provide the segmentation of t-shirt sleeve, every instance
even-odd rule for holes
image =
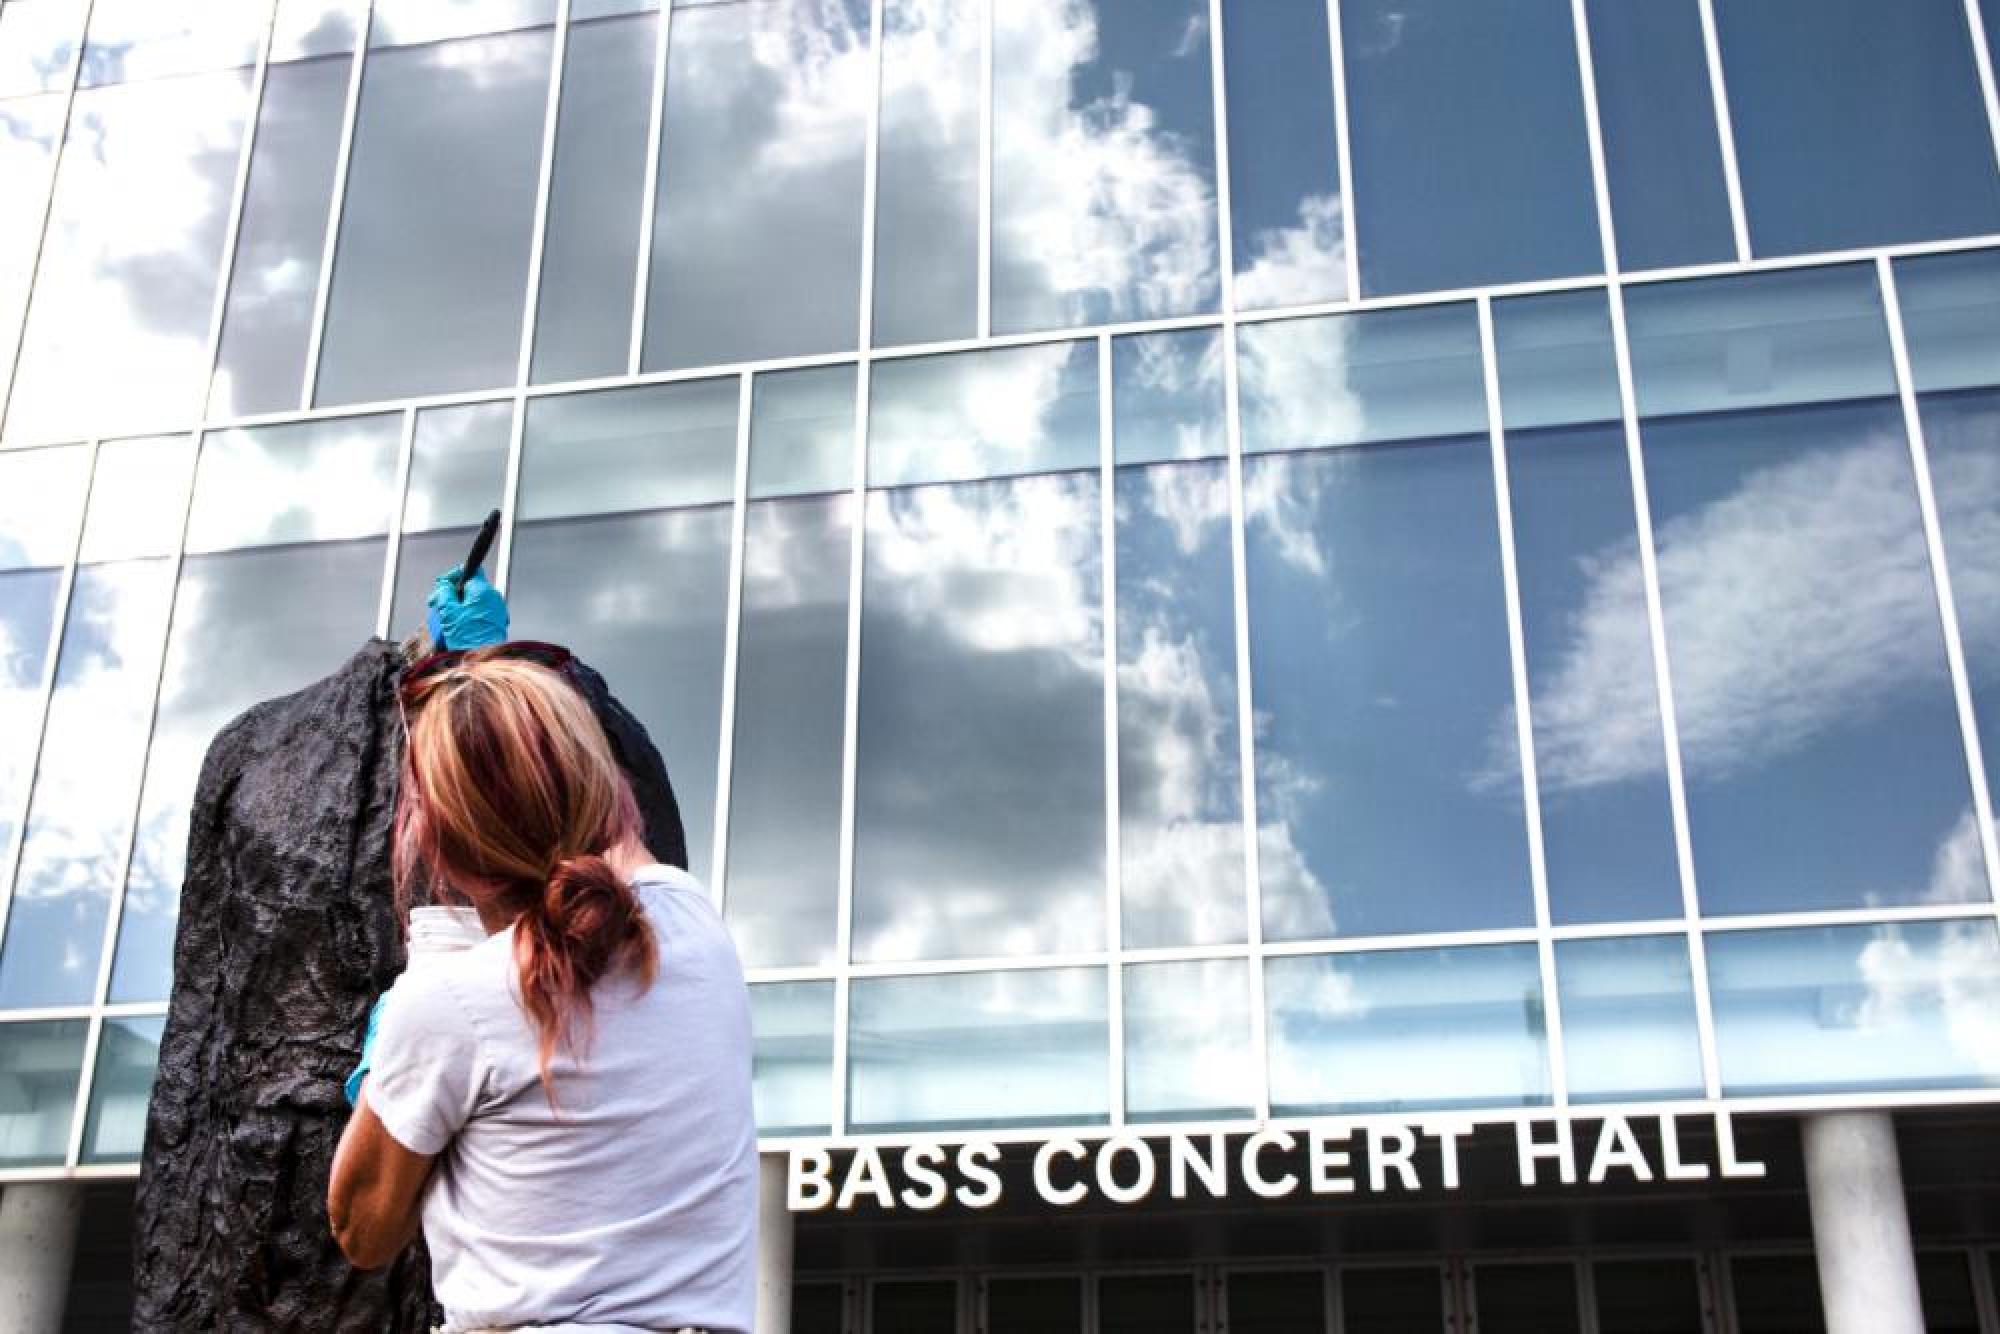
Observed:
[[[470,1017],[448,979],[432,973],[403,975],[388,993],[383,1006],[371,1068],[364,1085],[365,1099],[394,1139],[415,1154],[433,1155],[441,1151],[474,1114],[488,1073]]]

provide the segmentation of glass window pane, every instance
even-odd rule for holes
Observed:
[[[150,1092],[156,1071],[165,1017],[106,1018],[103,1025],[84,1134],[81,1161],[87,1163],[136,1160],[142,1148]]]
[[[1555,948],[1567,1078],[1572,1101],[1624,1101],[1701,1096],[1704,1087],[1687,941],[1677,934],[1619,939],[1557,941]]]
[[[829,1130],[832,1107],[832,1045],[834,1018],[834,984],[829,981],[758,984],[750,988],[753,1034],[753,1085],[757,1124],[760,1135],[823,1134]]]
[[[878,145],[873,332],[875,346],[891,346],[971,337],[977,333],[981,56],[984,0],[885,0]]]
[[[1092,342],[1044,344],[875,363],[873,367],[869,407],[868,482],[873,487],[1098,466],[1099,458],[1096,348]]]
[[[1982,900],[1988,897],[1932,576],[1873,275],[1862,266],[1629,288],[1627,294],[1660,576],[1698,885],[1705,912],[1730,913]]]
[[[165,999],[170,988],[173,936],[187,840],[189,805],[205,752],[219,728],[253,703],[298,689],[342,663],[371,632],[377,619],[402,417],[385,414],[211,434],[203,441],[195,485],[188,548],[179,576],[120,927],[110,998],[121,1002]]]
[[[1483,1264],[1475,1267],[1473,1276],[1477,1326],[1482,1334],[1577,1334],[1581,1327],[1576,1270],[1570,1263],[1554,1264]]]
[[[356,46],[363,0],[277,0],[269,59],[276,62],[352,53]]]
[[[1728,1258],[1736,1330],[1741,1334],[1814,1334],[1825,1329],[1816,1262],[1812,1256],[1736,1256]]]
[[[90,466],[89,449],[71,446],[0,454],[0,570],[63,566],[68,562],[76,545]]]
[[[1917,1268],[1926,1334],[1981,1334],[1982,1326],[1978,1312],[1968,1254],[1962,1251],[1920,1253],[1917,1257]]]
[[[1015,955],[1097,948],[1103,940],[1105,876],[1104,716],[1099,483],[1094,472],[871,493],[867,501],[857,760],[853,943],[857,960]]]
[[[544,29],[383,50],[370,55],[356,122],[315,395],[319,404],[358,402],[513,384],[516,373],[553,35]]]
[[[89,29],[78,80],[83,87],[191,73],[253,64],[272,10],[272,0],[95,0],[91,7]]]
[[[0,1168],[59,1165],[66,1154],[88,1026],[84,1019],[0,1024],[0,1074],[11,1094],[0,1106]]]
[[[845,365],[760,374],[754,380],[748,494],[753,499],[850,489],[854,482],[856,370],[852,365]]]
[[[1113,340],[1115,460],[1122,465],[1182,459],[1220,457],[1227,453],[1221,331],[1205,329],[1128,336]]]
[[[1522,0],[1502,6],[1442,0],[1350,0],[1341,7],[1362,287],[1370,295],[1551,278],[1598,271],[1602,264],[1570,7],[1564,0]]]
[[[1715,15],[1753,249],[1760,255],[1830,250],[2000,231],[2000,183],[1964,12],[1950,4],[1882,5],[1875,0],[1716,0]]]
[[[1707,957],[1724,1094],[1880,1090],[2000,1086],[2000,1056],[1992,1037],[1992,1017],[2000,1003],[2000,935],[1990,920],[1713,933],[1707,937]]]
[[[1921,419],[1989,790],[2000,794],[2000,252],[1987,251],[1898,262],[1896,275]]]
[[[1098,1281],[1098,1334],[1195,1334],[1197,1293],[1194,1278],[1188,1274],[1130,1274],[1102,1276]]]
[[[392,605],[390,632],[392,639],[414,631],[424,623],[430,588],[438,575],[463,561],[477,530],[490,511],[502,504],[513,414],[511,401],[422,410],[417,416]]]
[[[984,1334],[1083,1334],[1083,1279],[1076,1277],[1036,1277],[1014,1278],[994,1277],[985,1282],[985,1318],[980,1327]]]
[[[999,334],[1122,320],[1168,317],[1216,309],[1218,302],[1213,106],[1206,4],[1201,0],[1156,0],[1139,6],[1090,0],[1019,0],[993,7],[993,222],[992,327]]]
[[[1236,942],[1245,939],[1244,844],[1229,493],[1226,465],[1220,461],[1119,468],[1115,476],[1120,864],[1124,945],[1138,947]]]
[[[4,408],[26,310],[63,123],[67,99],[62,94],[21,98],[0,102],[0,180],[8,181],[8,189],[0,195],[0,408]],[[10,4],[3,13],[12,14],[17,7]]]
[[[6,421],[8,439],[31,440],[176,428],[190,423],[202,399],[214,295],[249,102],[251,71],[239,70],[88,90],[74,99],[66,142],[88,147],[62,156]]]
[[[792,1291],[792,1324],[790,1334],[846,1334],[846,1311],[847,1301],[846,1284],[839,1282],[817,1283],[801,1282]]]
[[[955,1280],[878,1282],[871,1285],[869,1334],[958,1334],[958,1292]]]
[[[1425,1331],[1441,1332],[1444,1327],[1443,1276],[1433,1267],[1414,1268],[1347,1268],[1339,1275],[1344,1334],[1421,1334]]]
[[[1341,299],[1346,293],[1346,214],[1338,176],[1337,122],[1332,93],[1327,6],[1319,0],[1228,0],[1222,7],[1227,105],[1235,305],[1248,310]]]
[[[1494,314],[1518,578],[1551,912],[1558,923],[1681,917],[1683,907],[1629,463],[1613,363],[1609,312],[1601,292],[1516,298],[1495,303]]]
[[[83,25],[85,0],[13,0],[0,6],[0,98],[62,90],[67,84],[68,72]]]
[[[350,58],[339,56],[272,66],[267,70],[209,408],[213,416],[231,416],[296,409],[300,402],[318,278],[349,83]]]
[[[671,28],[643,362],[649,370],[848,350],[858,336],[863,174],[870,57],[868,4],[861,0],[802,5],[772,0],[678,9]]]
[[[1529,944],[1271,958],[1265,962],[1272,1112],[1281,1115],[1543,1104],[1550,1093],[1537,951]]]
[[[79,559],[86,563],[172,555],[180,544],[187,510],[188,489],[193,480],[194,438],[180,435],[104,442],[100,447],[83,526]]]
[[[542,383],[625,373],[628,362],[635,291],[658,16],[644,15],[578,23],[573,12],[568,34],[537,311],[531,380]]]
[[[1471,310],[1452,306],[1262,327],[1244,349],[1245,448],[1283,448],[1302,443],[1400,439],[1398,447],[1287,452],[1249,459],[1244,474],[1253,698],[1260,718],[1258,810],[1264,925],[1270,939],[1528,924],[1532,912],[1492,466]]]
[[[1598,1334],[1707,1334],[1708,1327],[1703,1317],[1701,1283],[1693,1260],[1664,1259],[1599,1260],[1592,1267]]]
[[[849,1125],[854,1131],[1002,1127],[1012,1125],[1099,1125],[1109,1120],[1105,973],[1097,967],[857,979],[850,986]]]
[[[1245,960],[1224,959],[1127,966],[1122,972],[1127,1117],[1134,1122],[1251,1117],[1257,1077],[1251,1043],[1249,979]]]
[[[604,675],[614,693],[644,723],[667,763],[686,830],[691,872],[706,881],[714,845],[715,793],[720,742],[723,656],[728,594],[738,381],[729,378],[530,401],[525,426],[518,523],[514,541],[508,598],[519,631],[566,644]]]
[[[854,507],[851,494],[753,502],[745,517],[745,526],[725,895],[726,916],[748,967],[834,963],[840,856],[841,795],[848,645],[848,606]]]
[[[552,24],[556,18],[557,0],[375,0],[370,31],[370,47],[409,45]]]
[[[1238,1271],[1226,1275],[1227,1330],[1234,1334],[1324,1334],[1327,1311],[1323,1275],[1317,1271]]]
[[[1587,0],[1588,29],[1610,196],[1621,268],[1633,270],[1732,260],[1736,254],[1699,8],[1696,0]]]

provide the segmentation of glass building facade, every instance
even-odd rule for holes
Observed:
[[[166,1004],[188,802],[208,738],[241,708],[323,676],[368,635],[404,631],[489,506],[507,516],[496,562],[521,633],[567,643],[605,674],[658,740],[753,986],[759,1120],[771,1142],[1175,1124],[1236,1129],[1320,1114],[1625,1105],[1785,1109],[2000,1101],[2000,148],[2000,12],[1965,0],[363,0],[0,0],[0,1150],[0,1178],[132,1173]],[[1384,1270],[1350,1300],[1423,1304]],[[1476,1278],[1496,1312],[1510,1278]]]

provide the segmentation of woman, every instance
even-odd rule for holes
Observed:
[[[551,1329],[576,1332],[701,1330],[748,1334],[753,1317],[756,1173],[747,992],[732,944],[697,881],[647,852],[633,796],[588,705],[560,676],[561,650],[505,645],[418,663],[403,682],[409,735],[395,833],[395,875],[402,903],[425,883],[475,906],[490,938],[406,973],[385,997],[368,1073],[333,1165],[328,1212],[340,1246],[362,1268],[388,1263],[422,1227],[448,1331]]]

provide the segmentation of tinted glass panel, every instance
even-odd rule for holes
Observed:
[[[1227,102],[1235,305],[1243,310],[1339,299],[1346,295],[1346,213],[1338,175],[1337,126],[1329,60],[1328,6],[1316,0],[1231,0],[1222,7]]]
[[[867,501],[857,760],[853,942],[858,960],[1009,955],[1096,948],[1103,939],[1105,851],[1103,648],[1098,478],[1094,472],[872,493]]]
[[[1716,0],[1715,11],[1752,244],[1758,254],[1829,250],[1990,232],[2000,228],[2000,183],[1964,13],[1951,4],[1881,6],[1876,0]]]
[[[1620,266],[1628,270],[1732,260],[1736,253],[1698,0],[1587,0],[1588,29]]]
[[[371,631],[377,618],[401,422],[395,414],[209,434],[203,440],[188,531],[188,554],[181,566],[121,919],[111,991],[113,1001],[157,1000],[168,995],[175,920],[187,838],[189,805],[204,753],[221,726],[250,705],[316,681],[347,658]]]
[[[849,1124],[855,1130],[1103,1123],[1108,1119],[1108,1090],[1105,975],[1100,968],[1069,968],[855,980],[850,987]]]
[[[830,1126],[832,1107],[832,1045],[834,1022],[834,984],[830,982],[764,983],[750,988],[753,1034],[753,1090],[759,1134],[825,1134]]]
[[[142,1146],[148,1103],[164,1026],[164,1018],[106,1018],[102,1030],[85,1129],[81,1158],[85,1163],[137,1159]]]
[[[89,29],[79,77],[81,87],[160,77],[252,64],[272,9],[271,0],[95,0],[91,7]]]
[[[269,58],[273,62],[352,52],[356,46],[364,0],[277,0]]]
[[[1216,1119],[1252,1116],[1256,1071],[1253,1058],[1248,971],[1244,961],[1231,959],[1137,965],[1125,968],[1122,975],[1125,1040],[1126,1107],[1129,1120]]]
[[[952,1280],[925,1282],[884,1282],[871,1285],[869,1334],[957,1334],[957,1284]]]
[[[1226,1277],[1227,1327],[1234,1334],[1318,1334],[1326,1328],[1326,1301],[1323,1276],[1317,1271],[1298,1272],[1233,1272]]]
[[[1812,1256],[1731,1256],[1729,1264],[1736,1329],[1742,1334],[1820,1334],[1825,1328],[1816,1263]]]
[[[846,1294],[844,1283],[802,1283],[793,1289],[791,1334],[846,1334],[845,1323]]]
[[[1536,1104],[1548,1101],[1549,1085],[1537,955],[1533,946],[1502,945],[1274,958],[1265,963],[1272,1110],[1275,1115]]]
[[[531,378],[539,383],[624,373],[629,357],[656,46],[657,16],[641,16],[572,23],[568,32],[537,313]]]
[[[318,403],[344,403],[511,384],[515,380],[550,66],[551,34],[544,29],[382,50],[370,55],[356,124],[315,397]]]
[[[761,374],[755,378],[748,492],[752,499],[845,490],[855,484],[856,372],[850,365]]]
[[[1243,449],[1250,452],[1470,434],[1485,435],[1487,424],[1477,326],[1471,305],[1445,304],[1324,318],[1275,321],[1246,326],[1239,331]]]
[[[1435,1268],[1385,1269],[1351,1269],[1342,1270],[1339,1277],[1344,1334],[1421,1334],[1425,1331],[1442,1331],[1444,1324],[1443,1278]]]
[[[463,560],[485,515],[501,505],[513,412],[510,401],[425,410],[418,413],[403,518],[402,542],[398,555],[389,634],[394,639],[413,632],[424,624],[428,597],[435,578]]]
[[[1484,1334],[1570,1334],[1581,1329],[1576,1271],[1570,1264],[1541,1265],[1480,1265],[1473,1271],[1478,1328]]]
[[[877,363],[874,367],[869,408],[868,483],[882,486],[1076,468],[1096,468],[1099,462],[1096,348],[1093,343],[1079,342],[1035,345]]]
[[[1705,912],[1721,913],[1986,899],[1964,753],[1945,663],[1935,592],[1873,278],[1865,268],[1836,268],[1633,288],[1627,294],[1665,616],[1698,884]]]
[[[1704,1089],[1687,941],[1679,935],[1619,939],[1559,941],[1555,947],[1568,1084],[1573,1101],[1631,1100],[1699,1096]]]
[[[1462,4],[1449,0],[1353,0],[1341,6],[1362,285],[1367,294],[1452,288],[1596,272],[1602,264],[1569,5],[1561,0],[1528,0],[1503,6]]]
[[[552,23],[556,16],[556,0],[374,0],[370,44],[375,47],[428,42]]]
[[[633,388],[534,400],[528,406],[521,480],[521,512],[526,519],[707,504],[733,498],[739,381],[720,379]]]
[[[77,1019],[0,1025],[0,1077],[4,1077],[11,1095],[0,1107],[0,1167],[55,1166],[65,1158],[86,1039],[87,1021]]]
[[[1241,941],[1245,938],[1244,861],[1232,557],[1226,465],[1219,461],[1120,468],[1115,475],[1120,864],[1124,945],[1142,947]]]
[[[848,647],[848,598],[854,507],[851,494],[755,502],[746,513],[725,894],[726,915],[746,964],[750,967],[834,963],[840,852],[841,792]]]
[[[1718,933],[1707,938],[1707,959],[1724,1093],[1728,1094],[2000,1085],[2000,1062],[1991,1039],[1991,1018],[2000,1002],[2000,935],[1991,919],[1946,922]]]
[[[879,347],[969,337],[977,333],[981,54],[984,7],[982,0],[885,0],[878,158],[874,284],[873,342]]]
[[[0,199],[0,408],[4,408],[5,396],[14,371],[14,358],[27,305],[62,128],[66,98],[56,94],[0,102],[0,177],[10,184]]]
[[[1926,1334],[1980,1334],[1981,1327],[1968,1256],[1962,1251],[1919,1254],[1916,1259]]]
[[[1205,4],[1198,0],[1159,0],[1138,6],[1091,0],[1019,0],[993,8],[993,329],[997,334],[1126,319],[1164,317],[1215,309],[1218,293],[1213,110]]]
[[[1192,1275],[1111,1275],[1098,1279],[1098,1329],[1101,1334],[1196,1334],[1196,1287]]]
[[[1694,1262],[1685,1260],[1623,1260],[1596,1262],[1592,1271],[1599,1334],[1706,1334],[1699,1277]]]
[[[870,61],[868,5],[862,0],[834,0],[814,5],[750,0],[677,9],[671,32],[644,351],[646,368],[679,367],[854,348],[859,316],[863,165]]]
[[[64,89],[84,20],[84,0],[15,0],[0,7],[0,98]]]
[[[981,1327],[985,1334],[1081,1334],[1083,1327],[1083,1279],[1074,1277],[1046,1278],[991,1278],[985,1284],[985,1318]]]
[[[212,307],[249,98],[250,71],[233,71],[96,89],[75,97],[67,141],[88,149],[64,154],[55,184],[32,307],[27,316],[6,424],[9,439],[42,440],[75,434],[171,428],[187,424],[201,402]]]
[[[1558,923],[1681,916],[1683,909],[1631,479],[1613,362],[1608,308],[1601,293],[1591,292],[1505,300],[1494,307],[1512,516],[1551,913]]]
[[[1119,465],[1181,459],[1221,457],[1227,450],[1221,336],[1217,330],[1192,330],[1123,337],[1113,341],[1114,404],[1114,456]]]
[[[290,410],[299,405],[350,74],[350,59],[338,56],[272,66],[267,72],[225,314],[222,341],[209,402],[211,414],[221,416]]]

